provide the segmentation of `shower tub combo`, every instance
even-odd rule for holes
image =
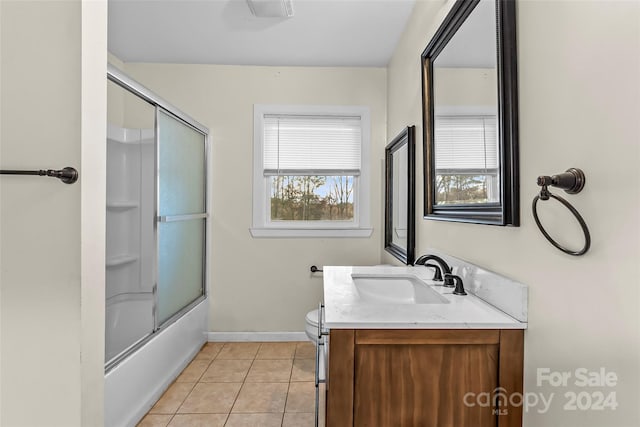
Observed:
[[[108,67],[107,200],[105,363],[105,426],[135,426],[173,380],[195,355],[206,340],[208,315],[207,286],[207,223],[208,219],[207,180],[208,129],[113,67]]]

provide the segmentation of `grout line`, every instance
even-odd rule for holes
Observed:
[[[187,394],[182,400],[174,412],[173,415],[174,416],[176,415],[184,403],[187,399],[192,393],[198,383],[199,382],[195,382]]]
[[[236,395],[235,396],[234,400],[227,414],[226,413],[226,418],[224,423],[223,426],[226,426],[229,420],[232,410],[235,405],[239,395],[244,385],[244,378],[243,381]],[[227,344],[226,342],[221,349],[219,353],[219,354],[223,351]],[[248,375],[248,370],[247,373]]]
[[[227,343],[222,343],[223,345],[221,346],[220,347],[212,359],[212,363],[213,361],[213,360],[217,359],[218,356],[221,352],[224,347],[224,346]],[[205,347],[207,344],[209,343],[205,344]]]
[[[284,406],[281,412],[268,412],[281,414],[281,427],[283,424],[286,413],[286,406],[288,402],[290,387],[292,382],[314,382],[312,381],[292,381],[293,375],[294,364],[297,359],[302,360],[314,360],[311,358],[296,358],[297,348],[297,344],[296,342],[293,358],[283,359],[263,359],[266,360],[291,360],[291,366],[287,383],[287,393],[286,391]],[[224,348],[229,343],[223,343],[223,345],[213,358],[209,360],[206,368],[196,381],[192,383],[193,385],[191,389],[184,399],[183,398],[176,411],[172,414],[165,414],[171,416],[167,425],[171,423],[186,400],[190,397],[197,384],[208,384],[201,381],[201,380],[207,370],[218,357]],[[252,367],[257,359],[258,354],[262,346],[261,342],[254,356],[251,360],[251,363],[245,375],[240,387],[228,412],[224,413],[215,413],[217,414],[226,416],[224,423],[226,426],[228,422],[240,394],[245,384]],[[145,416],[150,414],[148,411]],[[223,361],[228,359],[219,359]],[[179,413],[181,414],[188,414],[190,413]],[[241,415],[246,413],[237,413]]]
[[[291,369],[289,377],[289,381],[287,385],[287,392],[285,398],[285,403],[283,409],[283,417],[281,423],[281,427],[283,427],[282,426],[284,422],[284,415],[286,412],[286,408],[288,400],[289,392],[291,384],[291,379],[293,368],[293,360],[292,362]],[[294,355],[295,357],[295,352]]]
[[[250,371],[252,367],[254,362],[257,359],[253,359],[248,367],[246,372],[243,377],[242,381],[242,385],[244,385],[248,377]],[[242,389],[242,386],[241,387]]]
[[[198,377],[196,381],[195,380],[196,384],[199,383],[200,383],[200,379],[202,378],[204,374],[208,369],[212,362],[212,360],[211,359],[205,368],[202,372]]]
[[[236,396],[227,416],[227,421],[225,421],[225,426],[234,408],[238,398],[246,383],[246,378],[247,380],[250,371],[255,361],[261,345],[260,345],[256,354],[252,360],[251,363],[243,380],[240,388]]]

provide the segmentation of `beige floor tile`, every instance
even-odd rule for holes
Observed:
[[[301,342],[297,343],[295,356],[296,358],[311,359],[315,359],[315,345],[309,341]]]
[[[260,343],[244,342],[242,343],[225,343],[222,349],[215,358],[219,359],[254,359],[258,350],[260,346]]]
[[[314,422],[315,388],[313,382],[315,367],[315,347],[312,342],[262,343],[243,342],[239,343],[207,343],[141,422],[140,427],[209,427],[268,426],[299,427],[312,426]]]
[[[225,427],[281,427],[283,415],[282,413],[269,413],[265,414],[230,414]]]
[[[182,383],[174,382],[165,392],[149,412],[151,414],[174,414],[194,387],[196,383]]]
[[[231,409],[242,383],[197,383],[194,388],[178,410],[178,413],[228,413]]]
[[[289,386],[285,412],[314,412],[315,408],[315,386],[314,382],[292,382]]]
[[[144,417],[137,425],[137,427],[166,427],[171,419],[173,415],[167,415],[149,414]]]
[[[224,427],[227,418],[227,414],[176,414],[167,427]]]
[[[294,356],[296,348],[296,343],[290,342],[274,342],[272,343],[262,343],[258,352],[256,359],[292,359]]]
[[[284,412],[285,403],[287,398],[287,391],[290,384],[284,383],[245,383],[242,387],[234,405],[231,413],[279,413]]]
[[[206,370],[211,362],[210,360],[197,359],[199,360],[193,360],[183,371],[176,380],[176,382],[191,382],[189,383],[197,382],[202,375]]]
[[[243,382],[253,361],[250,359],[240,359],[234,360],[220,359],[213,361],[207,370],[200,379],[200,382]]]
[[[291,377],[291,382],[308,381],[315,381],[315,359],[295,359],[293,365]]]
[[[224,343],[214,342],[210,342],[205,344],[195,358],[196,360],[200,359],[207,360],[213,360],[218,354],[223,347]]]
[[[315,413],[285,413],[282,425],[282,427],[314,427],[315,423]]]
[[[245,382],[283,382],[287,383],[290,381],[293,359],[283,360],[259,360],[254,360],[246,378]]]

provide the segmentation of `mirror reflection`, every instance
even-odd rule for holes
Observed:
[[[393,208],[392,219],[392,243],[403,248],[407,248],[407,211],[408,189],[408,148],[405,143],[392,154],[392,204]]]
[[[474,9],[457,32],[433,61],[433,76],[435,168],[435,205],[481,203],[500,203],[499,180],[500,175],[497,124],[497,89],[495,6],[494,1],[481,1]]]
[[[423,108],[425,156],[425,218],[499,225],[519,225],[517,122],[517,104],[515,2],[504,0],[458,0],[423,53]]]
[[[414,258],[415,234],[415,151],[415,127],[411,126],[404,129],[394,140],[389,143],[385,150],[385,249],[406,264],[413,264]]]

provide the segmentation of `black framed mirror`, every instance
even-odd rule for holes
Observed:
[[[519,226],[518,108],[517,89],[516,13],[514,0],[457,0],[451,10],[422,54],[424,173],[424,217],[428,219],[498,225]]]
[[[414,261],[415,235],[415,126],[408,126],[385,147],[385,249],[405,264],[412,265]]]

